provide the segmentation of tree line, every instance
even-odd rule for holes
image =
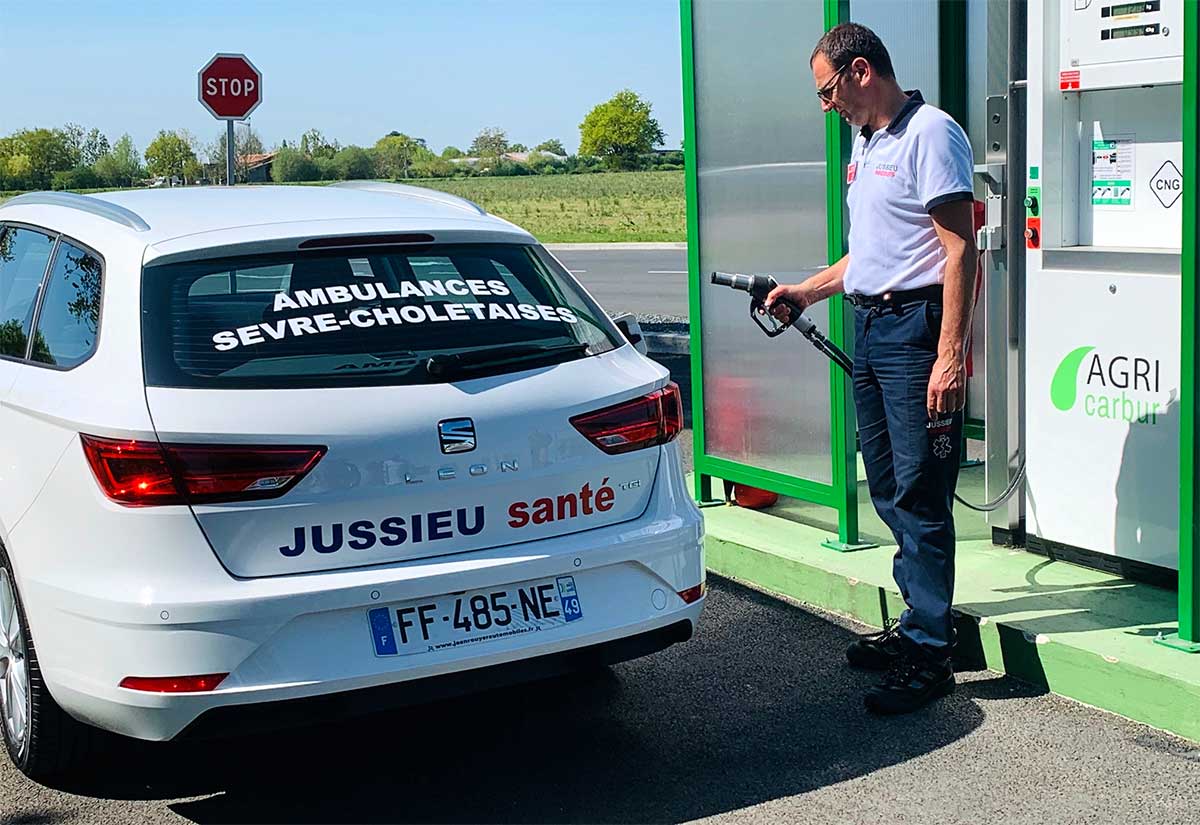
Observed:
[[[263,155],[272,153],[271,178],[277,182],[365,179],[443,178],[494,175],[565,174],[617,170],[683,168],[682,152],[655,152],[665,141],[665,134],[653,116],[651,104],[629,89],[594,107],[580,124],[579,152],[569,156],[559,139],[548,139],[531,148],[510,141],[501,127],[482,128],[465,151],[451,144],[437,154],[423,139],[393,130],[370,146],[343,145],[312,128],[293,141],[285,140],[267,150],[258,134],[247,124],[238,125],[234,134],[237,181],[246,181]],[[143,185],[150,178],[182,183],[225,183],[226,174],[226,131],[205,144],[186,130],[162,130],[141,153],[127,133],[111,144],[101,131],[69,123],[60,128],[25,129],[0,138],[0,190],[117,188]]]

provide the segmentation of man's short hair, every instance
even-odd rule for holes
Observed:
[[[858,57],[865,58],[875,71],[885,78],[894,79],[895,73],[889,53],[880,38],[867,27],[856,23],[844,23],[836,26],[824,34],[818,42],[810,58],[810,66],[818,54],[824,55],[835,70],[839,70]]]

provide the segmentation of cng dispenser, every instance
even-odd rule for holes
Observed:
[[[1163,579],[1178,567],[1179,422],[1181,260],[1183,5],[1187,1],[1030,0],[1028,7],[1028,87],[1025,219],[1025,373],[1026,541],[1031,550],[1128,575]]]

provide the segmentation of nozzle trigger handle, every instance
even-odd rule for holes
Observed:
[[[774,316],[766,312],[763,300],[756,298],[752,298],[750,308],[750,317],[768,337],[776,337],[788,329],[799,314],[793,309],[793,320],[786,322],[778,322]],[[762,322],[761,315],[766,315],[771,321],[772,326],[768,326]]]

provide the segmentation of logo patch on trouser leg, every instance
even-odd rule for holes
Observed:
[[[940,459],[946,459],[950,454],[952,450],[952,442],[949,435],[944,434],[937,437],[934,441],[932,447],[933,454]]]
[[[951,433],[953,422],[952,417],[928,422],[926,427],[932,441],[931,448],[933,455],[943,460],[949,457],[953,448]]]

